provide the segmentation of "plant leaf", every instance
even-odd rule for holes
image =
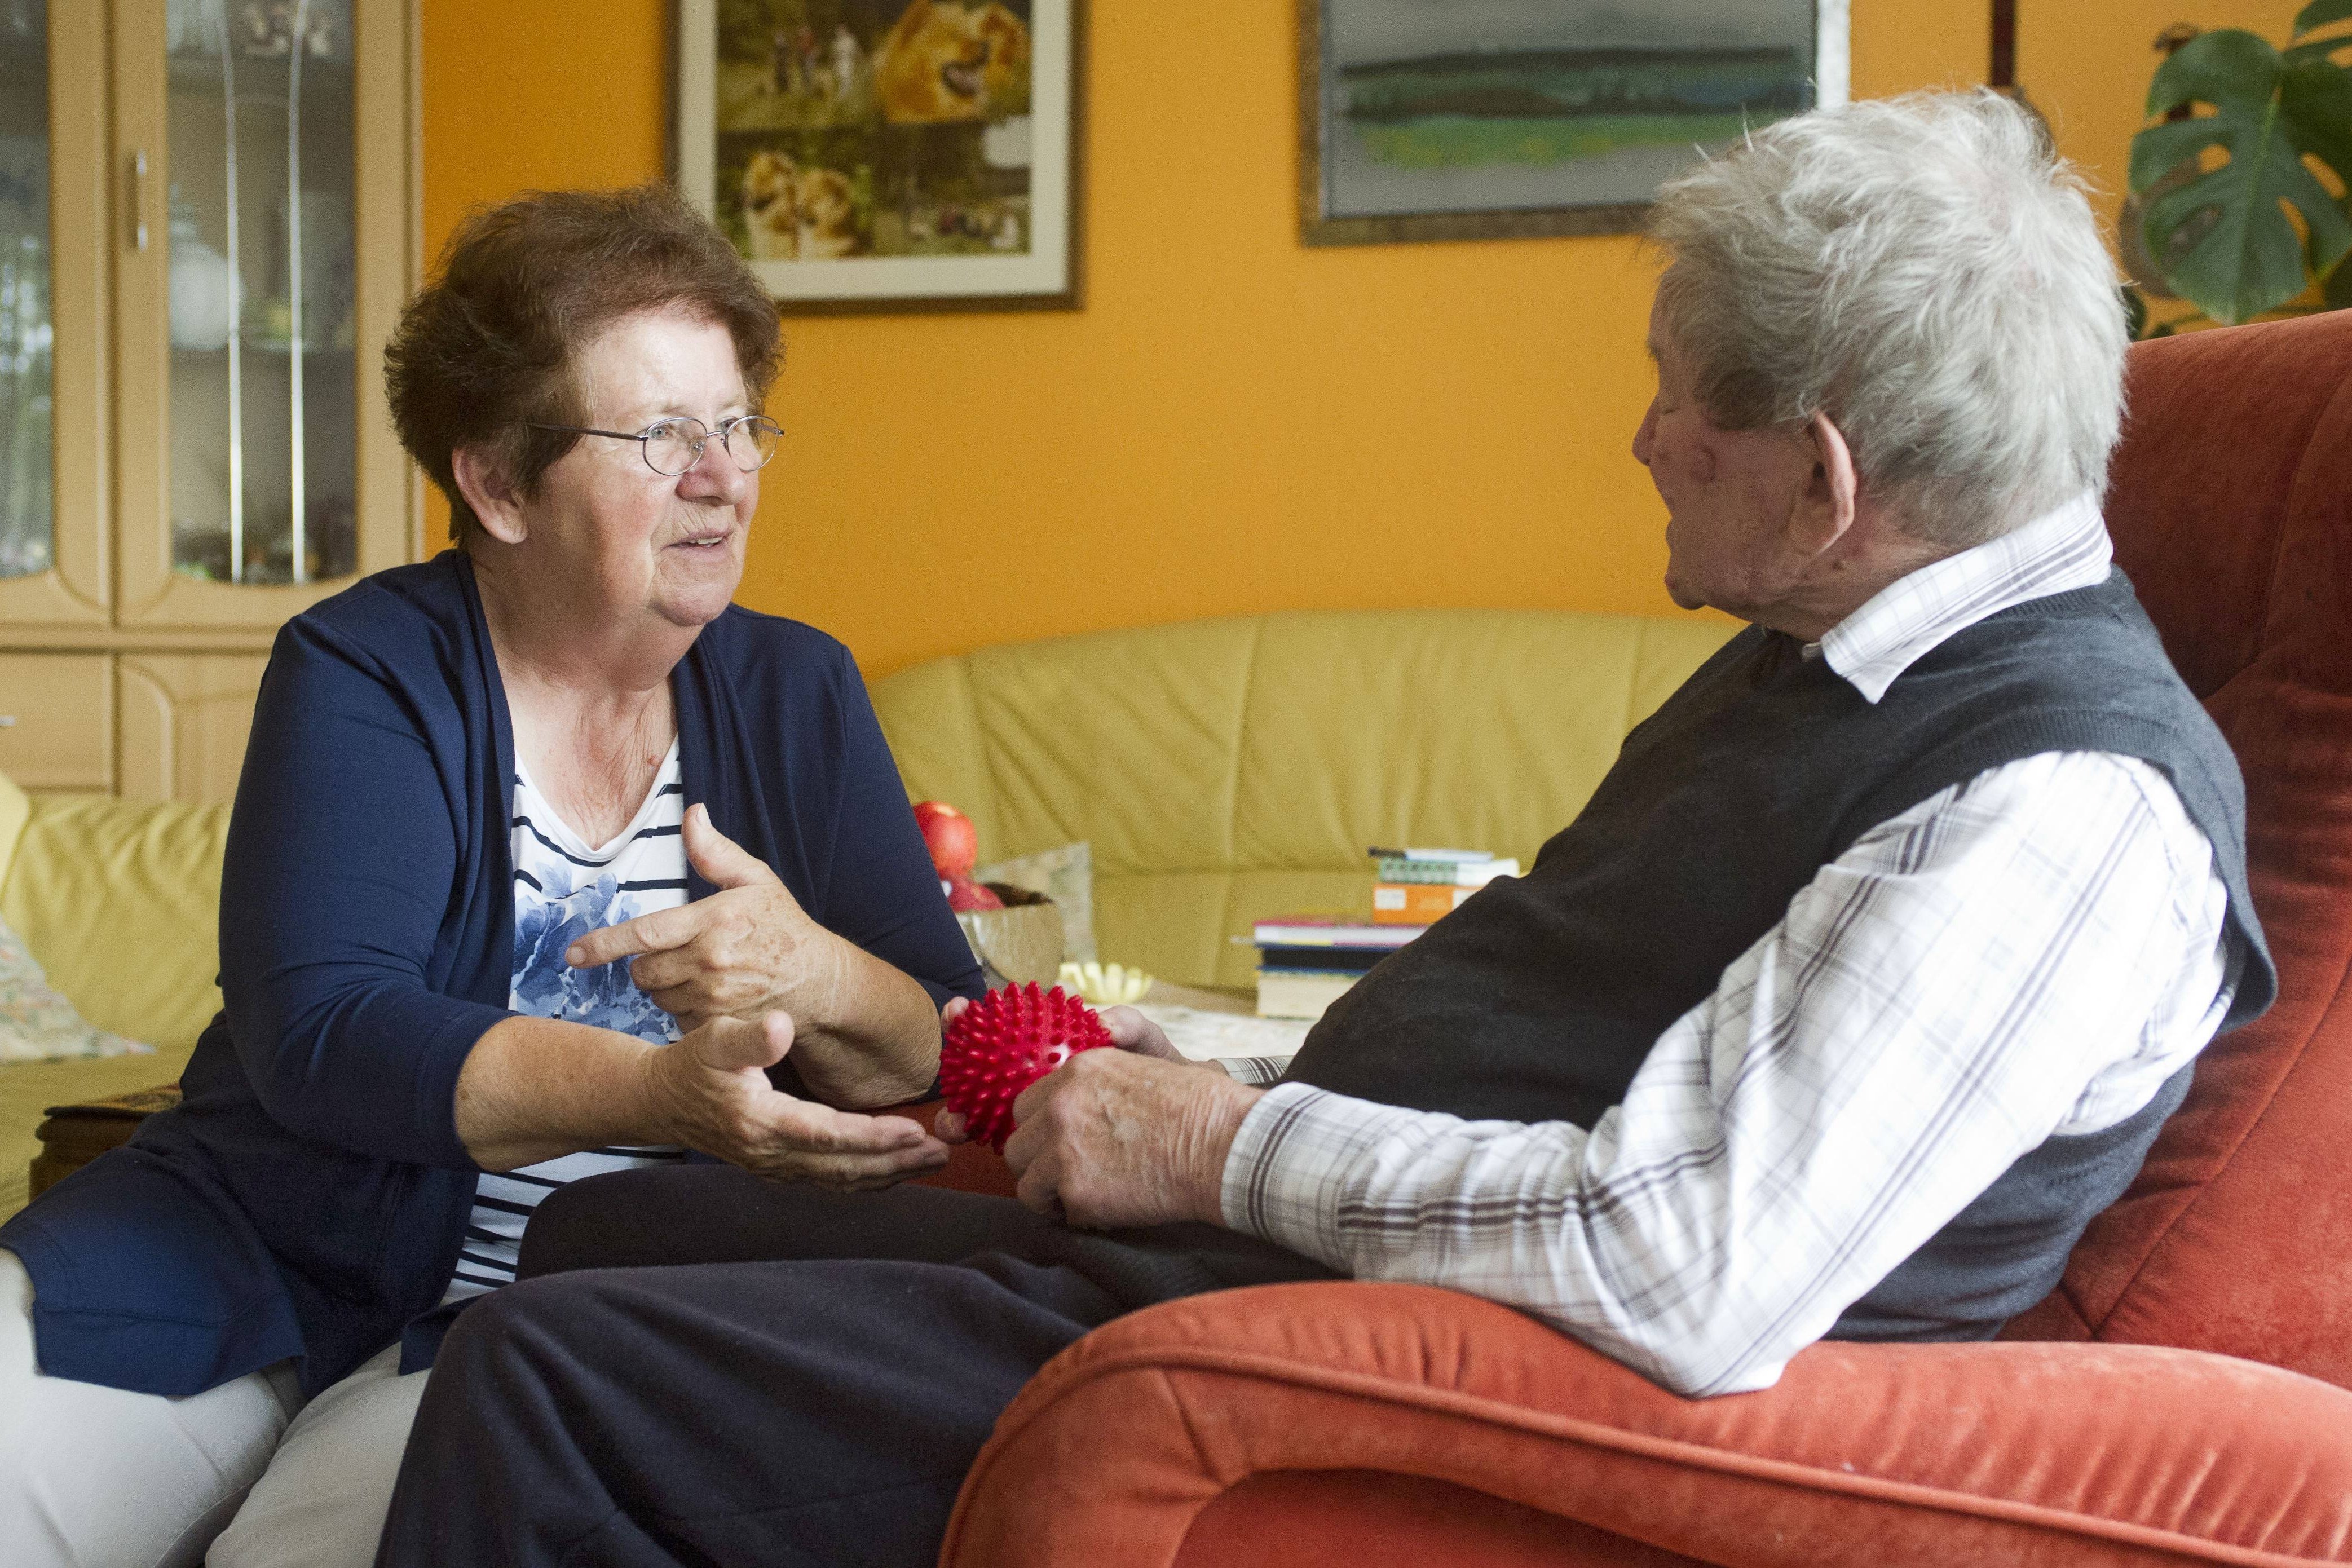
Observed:
[[[2324,305],[2330,309],[2352,308],[2352,264],[2339,263],[2328,275],[2323,289]]]
[[[2164,175],[2213,145],[2226,151],[2228,162],[2146,202],[2143,236],[2171,286],[2219,322],[2243,321],[2303,292],[2311,272],[2325,273],[2352,245],[2352,223],[2303,162],[2305,152],[2317,154],[2345,173],[2351,162],[2352,76],[2326,61],[2305,60],[2290,68],[2266,41],[2240,28],[2203,34],[2175,53],[2157,72],[2147,100],[2151,117],[2197,101],[2212,105],[2212,116],[2164,122],[2143,131],[2133,140],[2129,178],[2134,193],[2146,193]],[[2210,211],[2202,234],[2175,237],[2185,222]],[[2285,209],[2290,206],[2303,217],[2306,234],[2299,235]]]
[[[2352,190],[2352,70],[2326,63],[2290,63],[2281,83],[2281,105],[2298,151],[2320,157]]]
[[[2295,16],[2291,33],[2291,40],[2303,38],[2306,35],[2320,28],[2352,16],[2352,0],[2313,0]]]

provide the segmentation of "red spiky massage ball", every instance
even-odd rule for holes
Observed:
[[[1056,986],[1044,993],[1034,982],[1007,986],[989,992],[961,1013],[946,1030],[940,1055],[940,1090],[949,1105],[965,1118],[970,1135],[1001,1154],[1013,1129],[1012,1103],[1029,1085],[1082,1051],[1114,1046],[1108,1030],[1091,1007]]]

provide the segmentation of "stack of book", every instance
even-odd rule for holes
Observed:
[[[1520,863],[1515,857],[1497,857],[1482,851],[1414,847],[1396,849],[1376,847],[1368,852],[1375,862],[1378,878],[1373,893],[1372,915],[1375,924],[1423,926],[1449,913],[1477,890],[1499,876],[1517,876]]]
[[[1257,1011],[1260,1017],[1314,1019],[1377,963],[1406,944],[1494,878],[1518,874],[1518,861],[1477,851],[1426,848],[1375,849],[1369,851],[1379,874],[1369,915],[1297,915],[1256,922],[1252,936],[1258,950]]]
[[[1256,922],[1253,935],[1258,950],[1257,1014],[1266,1018],[1316,1019],[1372,966],[1420,934],[1423,926],[1379,924],[1336,915],[1297,915]]]

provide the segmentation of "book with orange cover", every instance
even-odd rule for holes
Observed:
[[[1382,883],[1375,884],[1372,898],[1372,921],[1379,925],[1427,925],[1455,909],[1478,888],[1423,883]]]

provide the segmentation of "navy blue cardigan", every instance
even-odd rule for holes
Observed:
[[[453,1267],[479,1173],[454,1128],[454,1084],[476,1040],[509,1014],[513,921],[509,819],[514,761],[508,708],[467,557],[453,552],[366,579],[285,626],[265,675],[227,839],[219,936],[225,1009],[203,1036],[183,1079],[184,1103],[49,1191],[0,1230],[33,1279],[38,1359],[45,1373],[138,1391],[185,1396],[295,1355],[306,1392],[330,1385],[436,1306]],[[980,991],[979,970],[948,909],[855,664],[839,643],[807,626],[732,607],[703,630],[672,676],[688,801],[703,800],[718,828],[772,868],[814,920],[923,982],[936,1002]],[[410,1334],[410,1366],[427,1360],[434,1335]],[[776,1081],[798,1092],[788,1058]],[[697,875],[689,897],[714,891]]]

